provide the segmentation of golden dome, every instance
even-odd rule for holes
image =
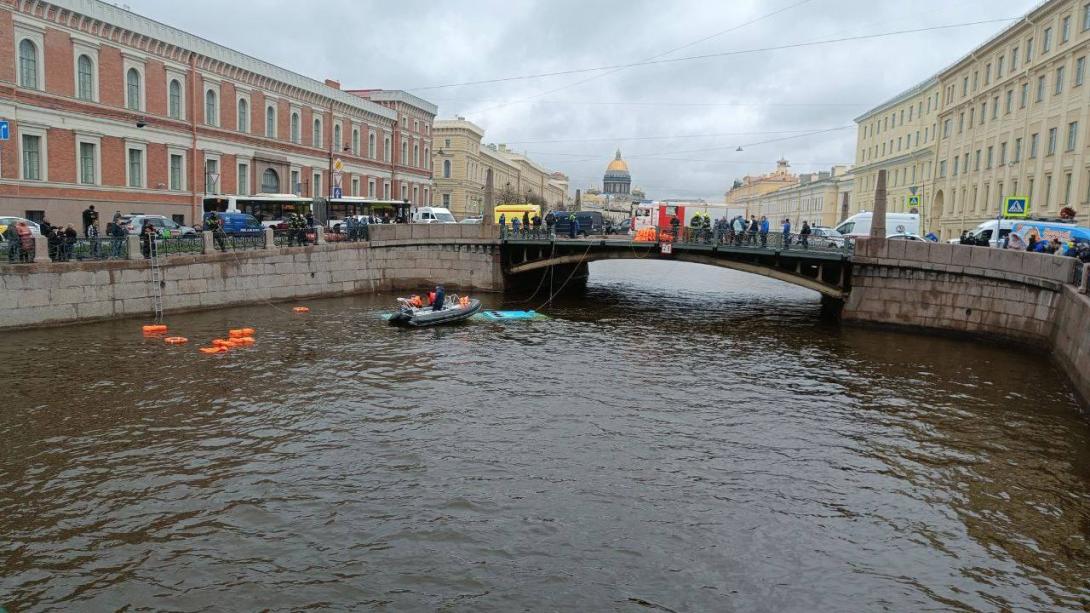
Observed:
[[[620,150],[618,149],[614,160],[610,162],[607,168],[607,172],[613,171],[630,172],[627,163],[622,159]]]

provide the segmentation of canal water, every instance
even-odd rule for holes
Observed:
[[[0,349],[4,389],[0,419],[0,602],[10,610],[228,610],[659,611],[1086,610],[1090,603],[1090,431],[1063,376],[1042,354],[960,340],[848,328],[820,321],[817,295],[772,280],[694,265],[653,262],[594,263],[587,293],[556,301],[545,320],[418,331],[390,329],[379,316],[393,295],[307,301],[312,313],[294,316],[286,305],[245,307],[169,317],[172,330],[200,342],[245,325],[257,328],[257,345],[217,357],[142,339],[137,320],[5,334]]]

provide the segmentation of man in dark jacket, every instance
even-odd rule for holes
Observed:
[[[94,205],[89,205],[82,213],[82,228],[85,237],[88,237],[88,227],[97,223],[99,215],[95,210]]]
[[[556,222],[556,218],[555,214],[551,211],[546,214],[545,221],[546,225],[548,234],[550,239],[555,239],[555,235],[554,233]]]

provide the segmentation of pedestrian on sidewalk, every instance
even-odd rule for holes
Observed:
[[[760,219],[759,227],[760,239],[762,248],[767,248],[767,239],[770,227],[769,223],[766,217],[762,215]]]
[[[791,239],[791,224],[789,218],[784,218],[782,226],[782,230],[783,248],[786,249],[790,247]]]
[[[808,240],[811,233],[811,229],[808,223],[808,221],[804,221],[802,228],[800,231],[800,241],[804,249],[808,249]]]

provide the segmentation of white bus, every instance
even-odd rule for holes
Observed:
[[[267,227],[279,227],[284,225],[288,216],[296,211],[304,216],[313,212],[312,199],[291,194],[276,194],[260,193],[250,196],[228,195],[217,195],[206,197],[203,202],[203,213],[213,212],[237,212],[251,214]]]

